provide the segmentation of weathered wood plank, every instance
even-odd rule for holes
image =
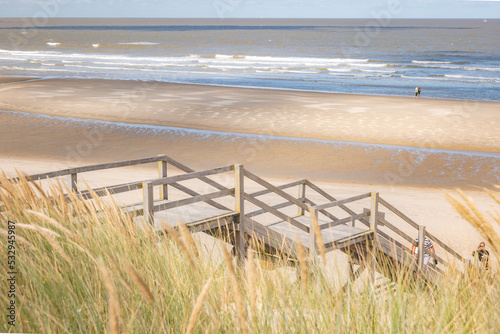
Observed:
[[[301,208],[308,210],[307,205],[294,197],[290,195],[273,185],[252,173],[245,169],[244,173],[246,177],[250,178],[250,179],[259,184],[270,190],[280,196],[287,200],[288,200],[296,205]]]
[[[85,166],[65,169],[46,173],[40,173],[27,176],[33,180],[37,180],[50,178],[68,175],[73,174],[101,170],[114,168],[131,166],[152,163],[160,161],[166,157],[164,156],[158,156],[154,157],[139,159],[122,161],[110,163],[107,163]],[[17,177],[10,180],[18,180]]]
[[[247,233],[250,237],[254,237],[275,249],[289,254],[290,255],[295,258],[297,258],[297,254],[296,245],[295,241],[290,239],[284,235],[271,230],[265,226],[247,218],[246,223],[247,228]]]
[[[338,218],[332,214],[325,210],[316,210],[321,213],[333,221],[339,220],[338,219]],[[306,204],[312,205],[311,206],[311,207],[315,207],[316,205],[314,202],[306,198],[304,200],[305,205]]]
[[[166,157],[166,161],[173,166],[187,173],[191,173],[196,171],[192,169],[173,159],[168,157]],[[217,189],[221,190],[225,190],[228,189],[228,188],[206,177],[199,177],[200,180],[212,186]]]
[[[217,192],[201,195],[196,196],[176,201],[170,201],[167,203],[158,204],[154,206],[154,212],[162,211],[191,204],[204,201],[222,197],[230,195],[234,195],[234,188],[232,189],[222,190]]]
[[[252,218],[262,214],[264,214],[268,213],[268,211],[264,209],[260,209],[249,213],[245,215],[249,218]],[[270,207],[277,210],[283,208],[288,207],[294,205],[293,203],[289,202],[284,202]]]
[[[363,218],[367,218],[369,214],[365,213],[361,213],[355,215],[331,222],[322,224],[319,226],[321,230],[325,229],[344,224],[351,222],[354,220],[358,220]]]
[[[314,209],[319,210],[325,209],[329,208],[346,204],[352,202],[367,198],[371,196],[371,193],[368,193],[364,194],[349,198],[332,202],[314,206]]]
[[[289,223],[307,233],[309,233],[309,227],[304,225],[301,223],[281,212],[272,208],[272,207],[257,199],[252,197],[247,194],[245,194],[245,199],[254,204],[266,210],[270,213],[276,216],[284,221]]]
[[[145,180],[143,181],[109,186],[97,188],[91,190],[101,197],[103,196],[107,196],[108,192],[111,194],[117,194],[121,193],[135,190],[142,189],[142,183],[150,181],[151,180]],[[84,199],[92,199],[91,191],[85,190],[78,193],[78,195]]]
[[[445,244],[432,234],[427,231],[426,232],[427,237],[436,243],[451,254],[456,257],[459,261],[464,262],[466,262],[466,260],[459,254],[455,252],[455,251]]]
[[[169,185],[191,196],[196,196],[200,195],[199,193],[188,188],[182,185],[177,183],[174,183]],[[211,200],[207,200],[206,203],[218,209],[224,210],[231,211],[231,209],[223,205]]]
[[[331,241],[324,244],[325,248],[325,250],[331,251],[332,250],[338,249],[342,249],[366,240],[366,238],[372,236],[373,232],[369,230],[368,231],[364,231],[342,239],[336,240]]]
[[[404,214],[389,203],[380,197],[379,198],[379,203],[394,213],[413,227],[418,230],[419,228],[419,224],[418,224]]]
[[[212,217],[192,222],[186,224],[186,228],[187,227],[191,233],[203,232],[217,228],[226,226],[231,224],[235,222],[235,217],[239,215],[239,212],[231,211],[233,212],[226,213]]]
[[[306,184],[313,190],[317,192],[319,194],[324,197],[328,200],[332,202],[337,201],[337,199],[332,196],[314,184],[308,180],[306,180]],[[352,215],[356,214],[355,212],[346,206],[342,204],[343,205],[339,205],[339,209],[340,208],[349,214]]]
[[[163,185],[175,183],[182,181],[198,178],[206,176],[219,174],[227,172],[234,170],[234,165],[227,165],[229,166],[220,167],[212,169],[195,172],[173,176],[165,178],[150,180],[153,186]]]
[[[402,219],[418,230],[419,228],[419,224],[418,224],[404,214],[389,203],[381,198],[379,196],[379,203],[383,205]],[[432,234],[426,231],[426,235],[433,241],[451,254],[461,261],[465,261],[462,256],[449,247]]]
[[[278,186],[275,187],[279,189],[282,190],[287,189],[298,185],[305,184],[306,179],[302,180],[301,180]],[[264,190],[249,194],[252,195],[250,196],[257,197],[262,196],[268,194],[273,193],[273,191],[268,189],[264,189]]]

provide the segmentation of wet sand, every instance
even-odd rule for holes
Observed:
[[[146,82],[99,80],[53,79],[12,83],[0,87],[0,109],[5,110],[137,124],[142,124],[289,137],[434,148],[500,153],[500,103],[442,100],[407,97],[388,97],[238,88]]]
[[[0,124],[0,168],[12,175],[16,168],[29,174],[97,163],[132,159],[165,154],[197,170],[238,163],[278,185],[293,180],[308,178],[339,198],[345,198],[372,191],[380,192],[381,196],[467,257],[481,239],[478,233],[451,208],[443,193],[459,188],[467,189],[483,211],[490,211],[494,203],[480,190],[500,183],[500,140],[499,135],[500,103],[329,94],[187,85],[96,80],[46,80],[15,82],[19,78],[2,78],[0,89]],[[127,182],[130,178],[141,179],[155,173],[153,169],[137,168],[88,177],[88,181],[94,185]]]

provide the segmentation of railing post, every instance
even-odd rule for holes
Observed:
[[[245,223],[244,200],[244,167],[240,164],[236,164],[234,170],[235,168],[235,211],[239,212],[238,221],[238,230],[235,236],[235,246],[237,254],[241,263],[243,263],[246,257],[245,240]]]
[[[309,242],[309,253],[312,264],[316,261],[317,257],[317,249],[315,232],[314,221],[312,216],[310,220]],[[310,213],[310,214],[315,216],[316,222],[318,219],[318,211],[313,209]]]
[[[306,186],[305,182],[301,184],[300,183],[298,190],[298,198],[300,201],[301,199],[303,203],[305,198],[306,192]],[[305,213],[305,212],[304,208],[298,207],[298,214],[299,216],[303,216]]]
[[[370,215],[369,222],[370,226],[370,230],[374,232],[374,236],[376,236],[377,232],[377,223],[378,203],[378,193],[372,192],[371,195],[371,202]]]
[[[165,160],[160,160],[162,161],[158,161],[158,168],[159,178],[166,178],[167,176],[167,161]],[[168,193],[167,184],[163,184],[159,186],[160,196],[159,195],[160,200],[168,200]],[[159,156],[163,156],[165,155],[161,155]]]
[[[419,269],[422,270],[424,265],[424,261],[425,249],[424,244],[425,246],[425,226],[421,225],[419,226],[418,237],[418,260],[417,264]]]
[[[77,183],[77,173],[73,173],[68,175],[68,188],[72,191],[78,192]]]
[[[153,186],[151,182],[144,182],[142,183],[143,191],[143,215],[145,222],[149,223],[150,225],[154,227],[154,203]]]
[[[371,202],[369,222],[370,226],[370,230],[373,232],[372,237],[372,244],[370,248],[372,253],[371,264],[371,278],[374,283],[375,281],[375,276],[377,264],[377,258],[376,251],[377,253],[378,235],[377,224],[378,202],[378,193],[372,191],[371,196]]]

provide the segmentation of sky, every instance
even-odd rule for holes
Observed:
[[[500,18],[500,0],[0,0],[0,17],[126,17],[185,18],[303,18],[481,18]]]

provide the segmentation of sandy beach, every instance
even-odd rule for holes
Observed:
[[[418,223],[424,225],[444,241],[453,245],[466,257],[481,239],[478,233],[452,209],[445,197],[445,191],[453,192],[455,188],[467,189],[482,210],[491,210],[492,202],[480,188],[497,189],[493,186],[499,183],[500,141],[498,130],[500,122],[500,103],[441,100],[266,90],[128,81],[94,80],[39,80],[19,81],[15,78],[0,79],[0,119],[0,168],[11,175],[16,168],[28,173],[42,172],[95,163],[117,161],[166,154],[196,169],[204,169],[238,162],[276,184],[306,178],[319,183],[340,199],[370,191],[378,191]],[[119,183],[132,175],[147,175],[155,170],[133,169],[107,175]],[[89,176],[89,182],[96,184],[104,181],[103,176]]]

